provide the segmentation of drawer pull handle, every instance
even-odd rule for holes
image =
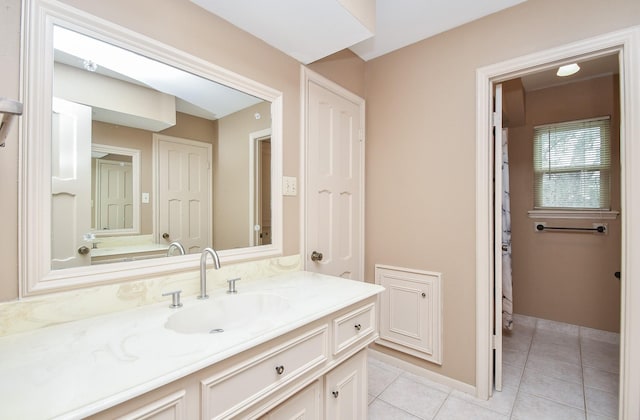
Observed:
[[[278,375],[281,375],[284,371],[284,366],[282,365],[278,365],[280,366],[276,366],[275,369]]]
[[[332,391],[332,394],[334,398],[338,398],[339,394],[339,391]]]
[[[354,326],[357,331],[360,331],[362,327],[361,324],[357,324]]]

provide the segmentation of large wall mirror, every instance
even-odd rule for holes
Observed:
[[[219,252],[223,262],[276,255],[282,252],[281,172],[282,168],[282,93],[93,16],[51,0],[32,0],[29,4],[23,44],[25,50],[25,113],[23,137],[21,270],[23,295],[196,267],[201,249],[211,246]]]

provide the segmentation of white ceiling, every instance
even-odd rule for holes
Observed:
[[[364,60],[369,60],[461,25],[523,2],[527,0],[376,0],[376,28],[373,37],[341,4],[342,0],[190,0],[196,4],[250,33],[301,62],[307,64],[344,49],[349,48]]]
[[[376,0],[376,25],[375,36],[369,39],[350,47],[350,49],[366,61],[427,38],[488,15],[521,3],[527,0]]]

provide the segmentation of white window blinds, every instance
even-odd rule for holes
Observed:
[[[576,121],[534,127],[534,205],[536,209],[591,209],[610,210],[610,121],[608,117],[599,119]]]

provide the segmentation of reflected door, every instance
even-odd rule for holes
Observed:
[[[97,206],[97,229],[102,230],[125,229],[131,229],[133,226],[133,197],[132,164],[128,162],[121,162],[98,159],[96,162],[97,168],[96,172],[97,176],[96,178],[99,198]]]
[[[210,144],[180,138],[158,135],[154,135],[154,143],[157,159],[156,166],[158,223],[159,243],[168,243],[175,241],[179,241],[188,253],[196,253],[212,243],[210,237],[212,216],[211,211],[211,171],[210,166],[212,149]]]
[[[307,112],[307,134],[306,223],[306,253],[305,266],[307,270],[363,281],[362,264],[362,237],[363,233],[362,218],[362,164],[364,145],[361,136],[361,108],[364,104],[346,92],[332,90],[309,80],[308,85]]]
[[[90,251],[91,243],[84,240],[84,235],[90,232],[91,214],[91,107],[53,97],[52,108],[51,195],[52,216],[51,221],[51,269],[60,269],[86,265],[90,265],[91,261]]]
[[[256,236],[254,242],[257,245],[266,245],[271,244],[271,195],[270,191],[271,179],[271,143],[270,137],[256,142],[256,154],[255,207],[255,214],[254,219],[257,223],[255,231]]]

